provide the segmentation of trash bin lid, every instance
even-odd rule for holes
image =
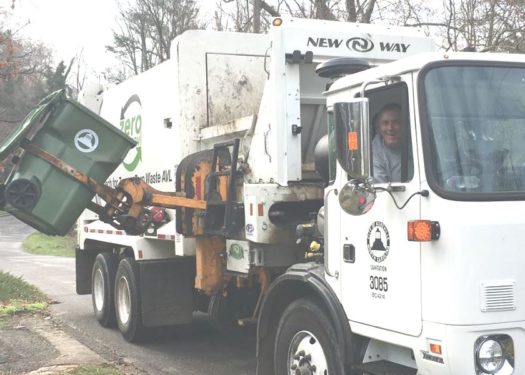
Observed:
[[[49,95],[39,102],[38,106],[30,112],[22,122],[6,138],[0,141],[0,162],[6,159],[18,146],[22,140],[34,126],[38,125],[44,117],[54,106],[58,102],[65,99],[65,90],[59,90]]]

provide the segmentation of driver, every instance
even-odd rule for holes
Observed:
[[[381,109],[374,119],[374,125],[376,132],[372,142],[373,177],[375,182],[381,183],[390,182],[401,182],[401,152],[402,134],[404,130],[404,125],[401,119],[401,106],[395,103],[389,103]]]

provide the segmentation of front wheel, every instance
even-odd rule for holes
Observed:
[[[316,303],[308,298],[302,298],[295,301],[285,310],[279,323],[274,350],[275,366],[275,374],[280,375],[304,374],[319,375],[344,375],[342,358],[337,344],[335,331],[327,316],[326,312]]]
[[[115,283],[115,307],[117,324],[120,331],[123,336],[127,341],[132,342],[139,341],[142,336],[143,330],[140,304],[139,275],[137,263],[133,258],[125,258],[120,261],[117,272]]]

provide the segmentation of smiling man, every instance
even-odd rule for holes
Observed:
[[[384,106],[375,117],[374,124],[376,134],[372,142],[373,173],[374,181],[379,183],[388,182],[401,182],[401,150],[402,136],[404,128],[401,118],[401,107],[395,103],[391,103]]]

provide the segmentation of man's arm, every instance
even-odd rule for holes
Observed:
[[[382,148],[383,146],[380,138],[377,134],[373,139],[372,146],[372,160],[373,162],[372,167],[372,171],[373,181],[376,183],[384,183],[389,182],[389,179],[387,165],[387,160],[385,160],[385,156]]]

